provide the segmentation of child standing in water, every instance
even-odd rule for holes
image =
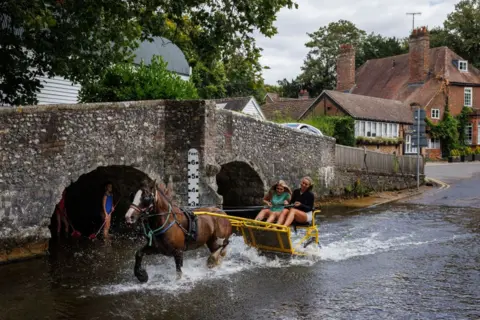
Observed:
[[[113,212],[115,208],[113,202],[113,193],[112,189],[113,189],[112,185],[109,181],[105,187],[105,193],[103,199],[103,211],[105,224],[104,227],[104,237],[105,239],[109,238],[109,232],[111,220],[111,215]]]

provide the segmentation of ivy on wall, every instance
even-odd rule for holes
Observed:
[[[440,140],[442,151],[442,155],[445,157],[450,155],[452,150],[464,147],[466,138],[465,129],[470,123],[469,119],[469,115],[472,109],[468,107],[464,107],[459,115],[455,117],[450,114],[448,103],[445,106],[445,111],[442,119],[435,125],[429,118],[425,119],[427,125],[428,125],[431,137]]]

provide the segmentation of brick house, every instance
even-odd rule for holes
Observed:
[[[403,154],[403,143],[406,130],[413,124],[409,106],[400,101],[359,95],[355,94],[345,93],[337,91],[325,90],[312,103],[297,119],[300,121],[305,118],[325,115],[332,116],[343,116],[347,115],[355,119],[355,136],[357,140],[357,145],[364,145],[367,149],[389,153]]]
[[[473,108],[471,119],[471,125],[466,129],[468,145],[480,145],[480,71],[472,66],[468,62],[447,47],[430,48],[429,32],[424,26],[413,31],[409,39],[409,53],[385,58],[369,60],[355,71],[355,50],[351,45],[345,44],[340,47],[340,53],[337,60],[337,91],[345,93],[400,101],[411,107],[409,116],[413,118],[412,111],[417,106],[423,107],[426,111],[427,115],[434,123],[439,121],[443,116],[445,103],[448,102],[452,116],[458,115],[464,106]],[[436,139],[429,139],[429,146],[421,152],[432,158],[441,157],[440,144]],[[404,153],[416,153],[416,149],[410,145],[411,137],[410,132],[405,132]]]

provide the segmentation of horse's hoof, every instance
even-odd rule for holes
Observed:
[[[146,283],[148,280],[148,275],[146,271],[147,270],[141,269],[137,271],[135,271],[135,275],[140,282],[142,283]]]
[[[210,255],[207,261],[207,267],[209,268],[213,268],[218,265],[218,262],[212,254],[211,257]]]
[[[177,272],[176,275],[176,280],[181,280],[183,275],[183,273],[181,272]]]

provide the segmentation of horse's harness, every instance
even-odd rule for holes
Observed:
[[[177,219],[177,214],[173,209],[170,201],[164,193],[155,186],[155,191],[152,197],[152,192],[142,198],[142,201],[149,203],[149,206],[142,209],[134,204],[130,204],[130,208],[140,213],[140,218],[142,221],[142,225],[145,235],[149,241],[149,246],[151,246],[153,238],[163,234],[169,230],[175,224],[177,224],[186,236],[185,246],[186,248],[189,240],[195,241],[197,234],[197,217],[193,212],[180,209],[184,214],[188,220],[189,230],[186,230]],[[167,201],[168,207],[168,212],[157,213],[155,207],[157,196],[157,192],[160,192],[161,196]],[[158,228],[152,229],[149,223],[149,218],[155,216],[166,216],[167,216],[164,223]],[[168,223],[169,218],[172,213],[174,220]]]

